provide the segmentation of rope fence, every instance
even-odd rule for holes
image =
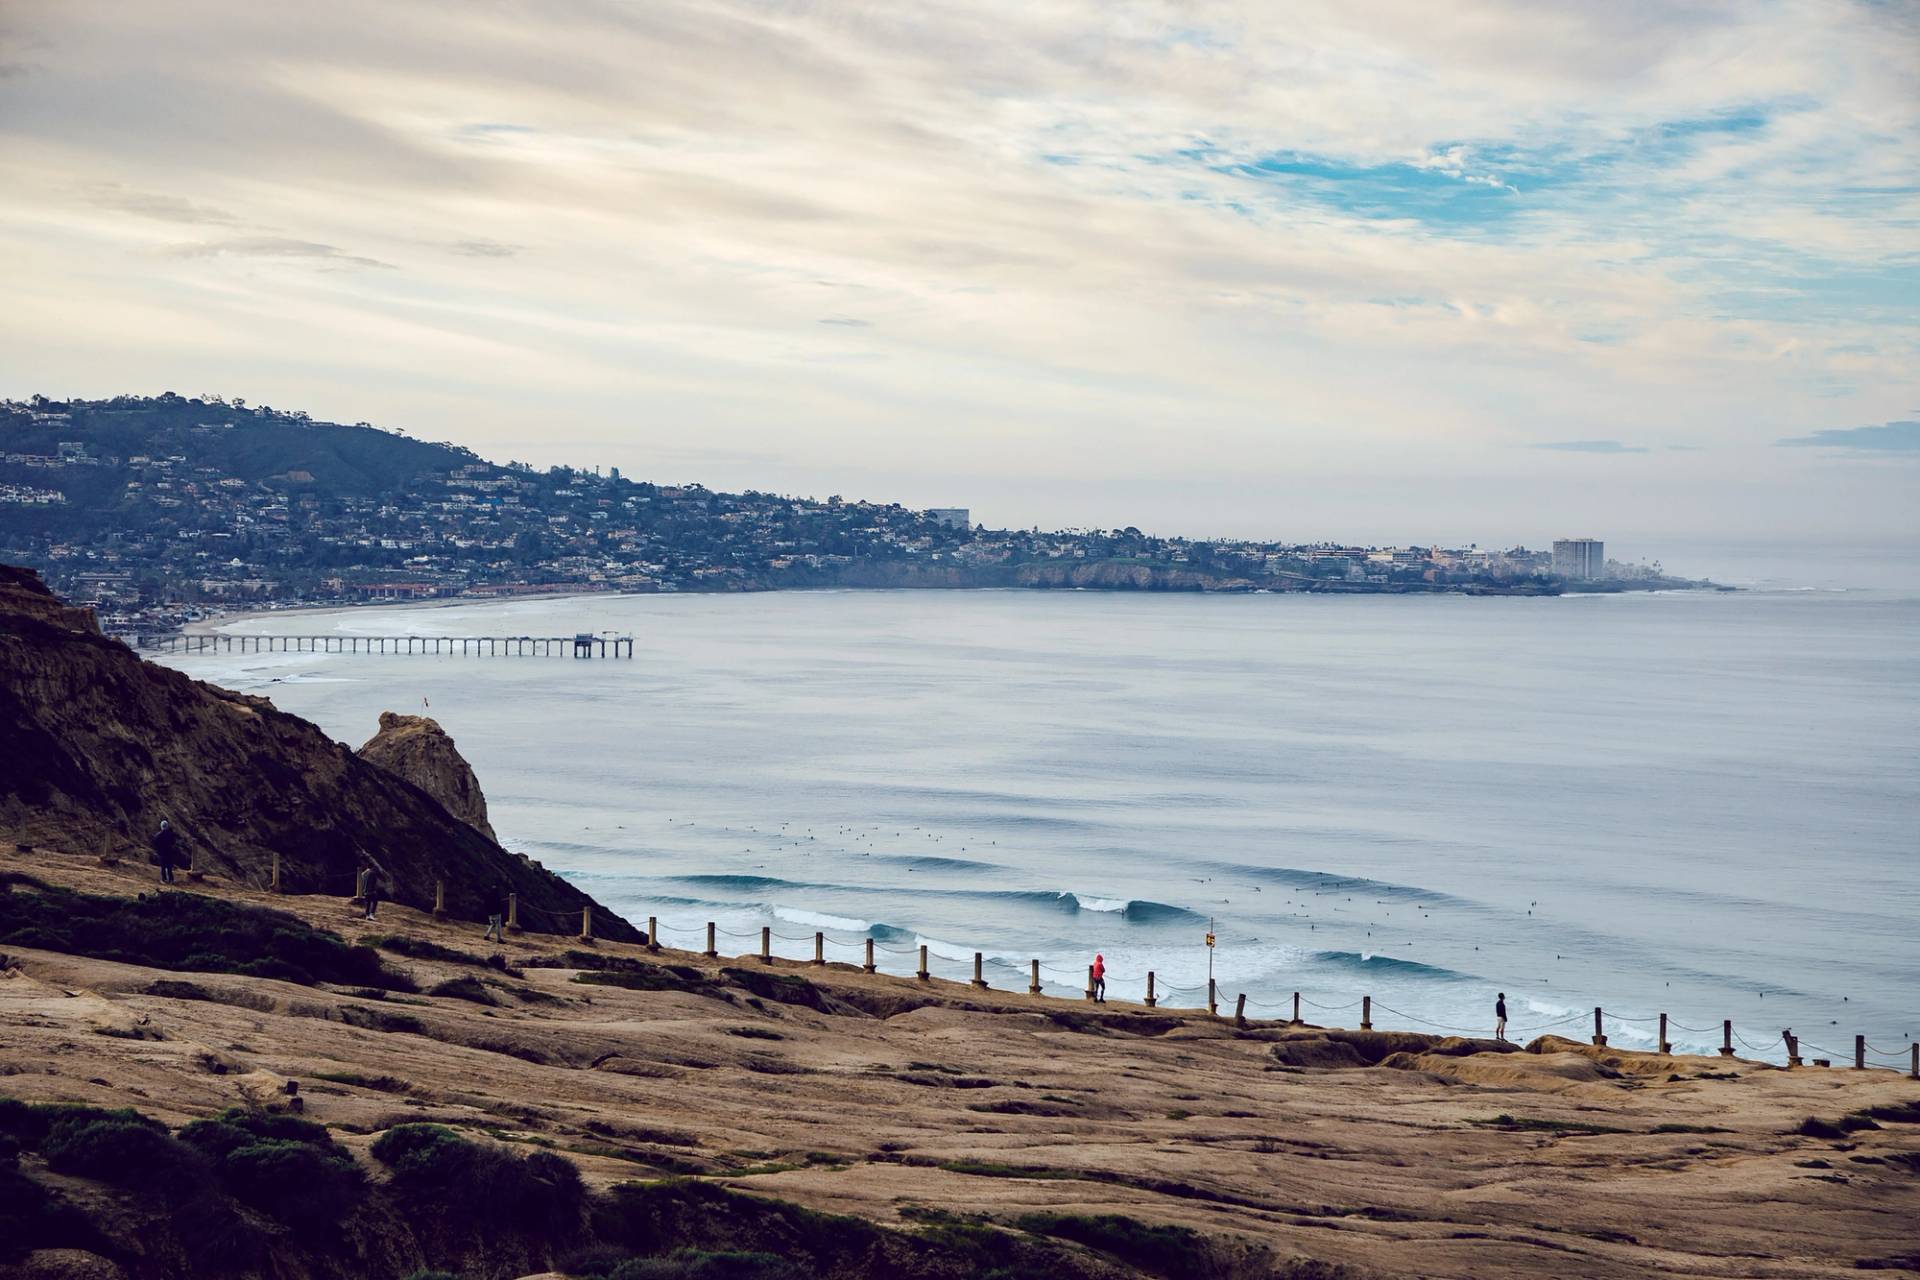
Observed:
[[[662,931],[705,940],[704,956],[718,956],[718,938],[752,942],[759,962],[827,964],[827,945],[863,956],[863,972],[882,973],[875,953],[913,958],[916,966],[909,976],[923,983],[934,980],[933,963],[963,967],[972,960],[972,986],[986,990],[986,966],[1020,972],[1019,962],[978,952],[953,956],[924,941],[909,947],[890,946],[869,935],[855,939],[837,937],[824,930],[795,935],[766,927],[741,933],[710,921],[695,929],[649,916],[643,942],[651,950],[660,951]],[[1608,1022],[1630,1029],[1657,1026],[1657,1050],[1671,1055],[1670,1031],[1721,1036],[1718,1055],[1732,1059],[1737,1044],[1754,1055],[1784,1051],[1789,1069],[1804,1066],[1803,1048],[1819,1054],[1813,1064],[1823,1068],[1850,1059],[1855,1070],[1899,1071],[1903,1059],[1910,1079],[1920,1080],[1920,1041],[1910,1041],[1903,1049],[1887,1049],[1856,1034],[1851,1056],[1808,1041],[1784,1029],[1777,1042],[1755,1043],[1726,1019],[1717,1027],[1696,1027],[1675,1020],[1665,1013],[1627,1015],[1592,1009],[1592,1044],[1606,1047]],[[1235,994],[1234,1021],[1245,1027],[1247,1006],[1291,1014],[1264,1020],[1302,1026],[1302,1007],[1331,1014],[1360,1009],[1360,1030],[1371,1030],[1374,1010],[1432,1030],[1470,1036],[1484,1035],[1485,1029],[1440,1022],[1378,1003],[1370,995],[1342,1003],[1321,1003],[1295,991],[1290,1007]],[[579,941],[594,942],[594,921],[631,928],[629,922],[594,904],[562,911],[522,902],[516,892],[508,891],[493,924],[515,934],[523,932],[522,914],[563,936],[576,929]],[[1083,973],[1034,958],[1027,961],[1028,995],[1058,1000],[1044,990],[1043,973],[1057,986],[1080,990],[1084,1000],[1104,999],[1107,987],[1140,985],[1142,976],[1107,972],[1097,980],[1091,965]],[[1144,973],[1144,1004],[1150,1008],[1163,1003],[1203,1009],[1219,1017],[1220,983],[1211,977],[1203,987],[1159,982],[1154,971]],[[344,877],[331,877],[308,893],[345,896],[351,904],[369,904],[370,915],[384,897],[385,871],[371,865]],[[263,894],[289,894],[278,853],[273,853],[267,877],[244,871],[232,878]],[[1588,1018],[1583,1012],[1512,1029],[1518,1035],[1562,1029]],[[775,941],[813,945],[810,959],[775,955]],[[446,882],[435,884],[434,918],[446,917]],[[204,880],[189,859],[180,869],[188,881]]]

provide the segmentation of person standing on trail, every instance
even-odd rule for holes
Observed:
[[[1106,986],[1104,956],[1096,953],[1096,957],[1091,969],[1093,994],[1095,1002],[1105,1002],[1105,992]]]
[[[173,884],[175,880],[174,869],[179,860],[179,837],[171,827],[169,821],[163,819],[153,839],[154,859],[158,866],[161,883]]]
[[[1506,1042],[1506,1034],[1507,1010],[1504,993],[1498,993],[1495,1006],[1496,1026],[1496,1041]]]
[[[381,896],[383,874],[377,866],[369,865],[364,873],[364,897],[365,919],[374,921]]]
[[[508,909],[510,890],[503,884],[498,891],[496,899],[496,909],[490,914],[487,929],[482,939],[504,942],[503,925]]]

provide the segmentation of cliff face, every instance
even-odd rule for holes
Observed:
[[[494,841],[498,838],[488,822],[486,802],[475,773],[457,750],[452,738],[433,718],[382,712],[378,733],[358,750],[357,756],[413,784],[435,798],[449,813]]]
[[[426,789],[361,758],[305,720],[276,710],[267,699],[238,695],[142,660],[124,645],[99,635],[88,612],[62,606],[29,571],[0,567],[0,837],[70,849],[112,848],[124,856],[143,859],[160,820],[170,820],[196,868],[265,885],[272,851],[281,853],[283,883],[290,892],[350,894],[356,869],[370,861],[388,873],[388,897],[415,907],[432,907],[436,878],[447,881],[447,908],[458,917],[484,918],[507,887],[520,894],[522,923],[529,929],[575,930],[588,897],[456,817]],[[639,936],[609,919],[597,928],[611,937]]]

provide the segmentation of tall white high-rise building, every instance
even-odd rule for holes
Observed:
[[[1556,574],[1571,580],[1592,580],[1604,577],[1605,564],[1604,543],[1600,539],[1556,539],[1553,544],[1553,569]]]

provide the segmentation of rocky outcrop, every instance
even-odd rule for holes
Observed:
[[[400,777],[432,795],[451,814],[494,841],[498,837],[488,822],[486,801],[472,768],[457,750],[453,740],[434,719],[423,716],[405,715],[389,711],[381,713],[378,733],[358,750],[358,757]]]
[[[277,710],[268,699],[239,695],[143,660],[124,645],[101,635],[88,612],[64,607],[30,571],[0,567],[0,838],[58,849],[106,850],[141,859],[161,819],[171,821],[195,869],[266,885],[272,852],[281,855],[283,886],[292,893],[351,893],[356,870],[370,862],[385,871],[391,901],[431,908],[437,879],[447,883],[447,908],[454,916],[483,919],[509,890],[519,894],[522,924],[535,931],[573,931],[591,898],[454,815],[428,790],[356,755],[303,719]],[[610,937],[638,938],[638,932],[597,911],[596,929]]]

